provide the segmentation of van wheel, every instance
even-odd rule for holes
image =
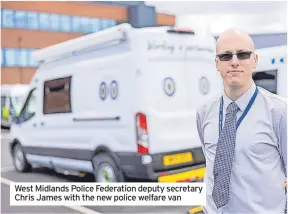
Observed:
[[[94,166],[94,171],[95,181],[98,182],[123,182],[125,181],[124,176],[122,172],[112,157],[111,157],[107,154],[102,153],[97,155],[92,158],[92,162]]]
[[[14,166],[18,172],[27,172],[31,171],[32,167],[30,166],[32,165],[27,162],[25,155],[21,146],[18,142],[14,147],[13,150],[13,162]]]

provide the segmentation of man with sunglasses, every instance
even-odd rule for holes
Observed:
[[[233,29],[225,31],[218,39],[216,46],[216,67],[223,80],[224,90],[222,94],[200,107],[197,113],[197,127],[206,161],[206,171],[204,180],[206,184],[207,202],[203,209],[205,213],[276,213],[285,213],[286,199],[284,184],[287,170],[287,105],[283,98],[271,93],[264,89],[256,86],[252,78],[252,71],[256,68],[258,57],[255,52],[253,40],[247,33]]]

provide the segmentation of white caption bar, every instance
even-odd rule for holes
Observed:
[[[24,183],[11,183],[10,188],[10,206],[51,206],[60,205],[99,206],[168,206],[203,206],[206,202],[206,187],[204,183],[108,183],[28,183]]]

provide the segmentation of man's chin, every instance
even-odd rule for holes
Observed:
[[[236,89],[242,88],[243,86],[244,85],[239,82],[235,82],[237,81],[233,82],[235,81],[231,82],[230,81],[229,86],[230,88],[235,90]]]

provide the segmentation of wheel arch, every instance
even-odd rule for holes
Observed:
[[[10,153],[13,157],[14,156],[13,151],[14,148],[16,144],[20,144],[21,147],[21,145],[20,141],[16,138],[12,140],[10,144]]]
[[[114,152],[108,147],[104,145],[101,145],[97,147],[94,151],[92,155],[91,160],[92,162],[93,157],[94,157],[99,154],[102,153],[104,153],[108,155],[112,158],[113,158],[113,159],[119,168],[120,168],[120,160],[118,156],[117,156],[115,152]]]

